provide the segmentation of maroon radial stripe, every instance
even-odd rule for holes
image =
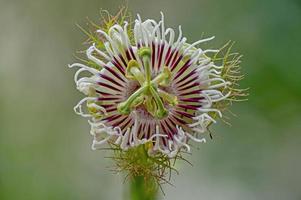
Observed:
[[[191,91],[184,93],[180,93],[179,97],[180,96],[185,96],[189,95],[198,94],[202,91],[202,89],[198,89],[196,90]]]
[[[186,123],[182,124],[184,123],[178,122],[177,121],[174,117],[175,116],[173,116],[169,118],[171,122],[172,122],[175,127],[178,127],[176,126],[180,124],[179,123],[182,125],[186,125]]]
[[[100,106],[104,107],[106,109],[116,106],[115,104],[105,104]]]
[[[176,79],[181,75],[191,66],[191,61],[190,63],[191,60],[190,59],[186,61],[186,62],[180,69],[177,73],[177,75],[173,78]]]
[[[174,134],[172,129],[169,125],[167,121],[167,120],[168,119],[164,120],[165,126],[166,129],[169,134],[169,139],[172,139],[173,141],[173,136]]]
[[[187,123],[182,119],[177,117],[175,113],[172,113],[171,118],[172,118],[178,122],[184,125]]]
[[[116,85],[121,86],[119,87],[124,87],[124,85],[122,85],[110,77],[104,74],[100,74],[100,75],[102,78],[107,80],[115,84]]]
[[[130,117],[126,118],[128,119],[123,121],[127,121],[120,127],[122,129],[120,130],[125,130],[126,132],[125,128],[129,125],[128,124],[132,122],[132,120]]]
[[[148,124],[148,129],[146,138],[150,138],[151,130],[151,126],[152,125]]]
[[[121,54],[119,54],[119,58],[120,58],[126,69],[127,66],[127,63],[124,58]]]
[[[110,72],[110,73],[123,82],[125,82],[125,80],[120,76],[112,69],[110,68],[112,67],[104,66],[104,68]]]
[[[143,138],[147,139],[147,126],[146,121],[144,124],[143,122],[139,135],[138,133],[139,137],[140,138],[142,139]]]
[[[106,112],[108,113],[113,111],[117,111],[117,108],[109,108],[111,109],[107,109]]]
[[[167,146],[167,138],[162,138],[162,142],[165,147]]]
[[[177,128],[176,130],[177,125],[172,118],[168,118],[169,122],[171,123],[174,128],[174,131],[177,132]]]
[[[170,136],[168,137],[173,140],[174,133],[172,129],[168,123],[167,122],[166,120],[165,122],[166,126],[166,130],[167,130]]]
[[[193,70],[189,73],[180,79],[181,80],[176,81],[176,84],[178,84],[183,81],[195,74],[196,74],[196,69]],[[174,81],[176,80],[175,78]]]
[[[186,112],[177,110],[178,111],[174,111],[178,114],[184,116],[188,118],[191,118],[195,115],[190,114]]]
[[[145,131],[146,123],[141,123],[141,129],[139,133],[138,132],[139,138],[146,138],[146,135],[143,133],[147,132]]]
[[[163,52],[165,44],[163,43],[164,44],[160,44],[159,49],[159,56],[158,61],[159,59],[158,65],[157,69],[158,68],[159,71],[161,65]]]
[[[128,116],[124,116],[122,115],[123,117],[122,118],[116,121],[112,124],[113,127],[119,126],[125,120],[128,118]],[[117,119],[115,119],[111,121],[112,122]],[[118,119],[118,118],[117,118]]]
[[[152,64],[152,68],[154,68],[155,54],[156,51],[154,42],[152,42],[152,61],[151,59]]]
[[[174,64],[174,62],[178,56],[179,52],[178,50],[174,50],[170,57],[168,61],[168,67],[170,63],[171,65],[171,67],[173,62]],[[171,64],[170,62],[171,60]]]
[[[120,98],[116,97],[100,97],[99,96],[98,101],[109,101],[116,100],[120,100]]]
[[[167,65],[167,59],[169,58],[171,50],[171,47],[169,46],[166,54],[165,61],[164,65]]]
[[[133,59],[136,60],[135,54],[134,53],[132,47],[129,47],[130,51],[131,54]]]
[[[179,101],[190,102],[201,102],[199,101],[204,99],[204,97],[192,97],[190,98],[179,98]]]
[[[96,93],[106,96],[110,96],[111,94],[100,91],[96,89],[96,91],[95,89]]]
[[[147,134],[145,134],[147,131],[147,124],[145,123],[143,124],[142,133],[141,134],[142,138],[146,138],[147,140]]]
[[[140,140],[140,135],[142,127],[142,124],[140,122],[138,129],[137,136]]]
[[[131,60],[131,57],[128,49],[126,49],[125,53],[128,61]]]
[[[169,130],[170,130],[171,135],[174,135],[175,132],[177,132],[176,129],[176,127],[171,124],[170,125],[170,120],[167,118],[165,121]]]
[[[200,107],[202,106],[200,105],[188,105],[178,104],[177,106],[181,108],[187,109],[196,110]]]
[[[193,88],[194,87],[199,86],[199,83],[195,82],[191,84],[186,86],[187,87],[185,87],[177,90],[180,91],[181,91]]]
[[[116,61],[118,60],[114,59],[116,60],[112,60],[112,63],[120,72],[121,73],[124,75],[125,75],[125,72],[121,65],[117,62]]]
[[[199,80],[198,79],[198,77],[197,76],[193,76],[193,77],[188,78],[186,82],[181,83],[181,85],[178,85],[177,88],[180,88],[189,84],[192,82]]]
[[[113,115],[105,118],[102,120],[106,121],[111,122],[123,116],[119,114],[115,115]]]
[[[107,88],[117,91],[121,92],[122,91],[117,88],[111,85],[101,82],[97,82],[98,84],[99,85],[100,85]]]
[[[171,134],[167,131],[165,127],[166,127],[166,125],[164,121],[161,121],[160,123],[161,127],[167,135],[169,140],[170,139],[172,138],[172,135],[169,135]],[[164,126],[163,124],[164,122]]]
[[[171,71],[173,71],[179,63],[183,57],[183,55],[180,55],[176,61],[176,62],[173,63],[171,69]]]
[[[169,55],[170,56],[166,57],[166,61],[165,65],[168,66],[169,66],[171,59],[173,56],[175,52],[175,49],[173,49]]]

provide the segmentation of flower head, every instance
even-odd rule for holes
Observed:
[[[139,14],[132,27],[127,22],[111,24],[107,29],[97,27],[96,36],[97,38],[86,51],[86,55],[89,60],[87,64],[73,63],[70,67],[79,67],[74,77],[77,89],[86,95],[74,108],[75,112],[84,117],[88,117],[91,128],[91,133],[94,137],[92,148],[96,149],[101,148],[103,144],[109,142],[125,150],[145,144],[149,155],[154,155],[161,153],[173,158],[182,149],[190,152],[189,141],[205,142],[204,134],[212,123],[216,123],[216,117],[222,117],[222,112],[228,104],[238,96],[242,96],[242,91],[234,88],[237,81],[243,77],[237,75],[239,68],[239,56],[235,54],[230,54],[228,50],[223,58],[218,57],[222,49],[203,49],[199,46],[215,38],[213,37],[205,38],[189,44],[182,33],[181,26],[176,30],[165,26],[163,13],[161,13],[161,20],[158,22],[152,19],[142,20]],[[82,72],[89,72],[89,75],[81,76]],[[231,61],[226,59],[232,57]]]

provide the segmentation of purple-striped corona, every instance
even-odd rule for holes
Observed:
[[[221,62],[213,56],[218,54],[221,49],[202,49],[201,45],[215,38],[213,37],[205,38],[189,44],[182,33],[181,26],[176,30],[165,26],[163,13],[161,13],[161,20],[157,22],[152,19],[142,20],[140,16],[131,24],[127,22],[112,24],[106,31],[100,28],[95,32],[101,44],[93,41],[85,52],[89,62],[94,65],[75,63],[68,67],[79,67],[74,78],[78,90],[86,95],[74,108],[75,112],[80,115],[88,118],[91,126],[91,133],[94,137],[92,148],[97,149],[107,142],[116,145],[125,151],[143,144],[147,147],[148,156],[152,156],[160,153],[172,158],[181,150],[190,152],[190,141],[201,142],[206,142],[204,135],[211,124],[216,123],[216,119],[222,117],[222,112],[227,104],[239,96],[240,90],[234,89],[233,84],[242,77],[238,75],[240,57],[235,54],[228,54],[228,56],[236,55],[231,61]]]

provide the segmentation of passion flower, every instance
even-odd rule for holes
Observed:
[[[146,143],[148,156],[152,156],[161,153],[173,158],[180,150],[190,151],[189,141],[205,142],[204,134],[212,123],[216,123],[216,119],[222,117],[222,112],[229,103],[237,96],[241,96],[241,90],[233,89],[237,81],[242,78],[239,74],[239,55],[226,52],[223,58],[217,57],[222,49],[203,49],[199,46],[215,38],[213,37],[205,38],[192,43],[187,43],[187,38],[183,36],[180,25],[177,30],[165,26],[163,13],[161,13],[161,20],[158,22],[152,19],[142,20],[139,15],[132,25],[123,20],[122,24],[115,21],[104,29],[98,27],[94,39],[86,51],[88,60],[87,64],[74,63],[68,67],[79,67],[74,78],[78,90],[86,95],[74,108],[75,112],[84,117],[88,117],[91,128],[91,133],[94,137],[92,148],[96,149],[101,148],[103,144],[108,143],[116,145],[121,149],[125,151]],[[81,72],[89,72],[90,75],[83,76]]]

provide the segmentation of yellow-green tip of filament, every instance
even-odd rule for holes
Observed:
[[[165,66],[163,69],[163,70],[153,81],[153,82],[162,86],[168,86],[170,84],[171,78],[171,72],[169,68]]]
[[[148,47],[143,47],[138,50],[138,55],[141,57],[149,57],[150,59],[151,55],[151,49]]]

